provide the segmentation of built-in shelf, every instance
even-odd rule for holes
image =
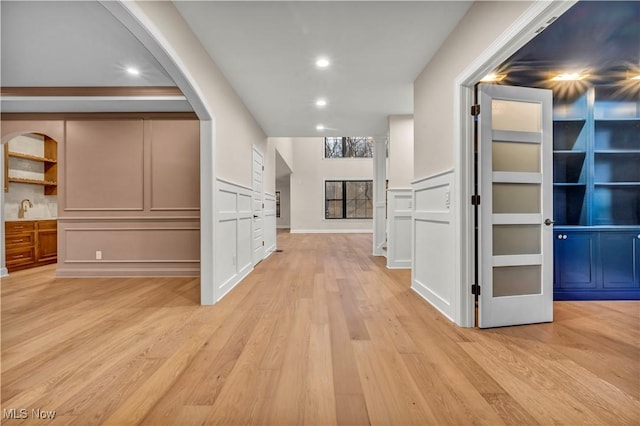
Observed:
[[[22,183],[36,185],[40,185],[44,187],[44,195],[57,195],[57,145],[56,141],[44,135],[43,144],[43,157],[35,155],[12,151],[9,151],[9,143],[4,144],[4,191],[9,192],[9,183]],[[35,162],[44,163],[44,175],[42,180],[13,177],[9,176],[9,158],[11,157]]]
[[[587,185],[584,183],[571,183],[557,182],[553,184],[554,186],[563,187],[580,187],[580,186],[584,187]]]
[[[8,153],[8,157],[20,158],[23,159],[33,161],[53,164],[57,163],[57,160],[48,158],[35,156],[18,152],[14,152],[10,151]]]
[[[37,185],[52,186],[56,186],[57,184],[56,182],[50,181],[39,180],[23,178],[13,177],[9,177],[8,182],[18,183],[31,184]]]
[[[554,150],[553,153],[559,155],[585,155],[586,153],[586,151],[574,150]]]
[[[621,186],[619,187],[628,186],[634,187],[636,186],[640,186],[640,182],[595,182],[594,185],[597,186]]]
[[[640,149],[636,150],[624,150],[620,149],[622,150],[595,150],[594,153],[597,154],[615,154],[640,155]]]

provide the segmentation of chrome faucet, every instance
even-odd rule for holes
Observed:
[[[19,219],[23,219],[27,210],[27,207],[25,206],[25,202],[27,202],[29,208],[33,208],[33,206],[32,202],[28,199],[23,199],[20,203],[19,209],[18,216]]]

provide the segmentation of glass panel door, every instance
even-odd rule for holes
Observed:
[[[547,90],[491,85],[480,85],[480,107],[479,130],[480,152],[479,167],[481,203],[480,207],[479,256],[481,293],[479,303],[479,327],[488,327],[552,321],[552,279],[553,257],[552,246],[552,147],[551,92]]]

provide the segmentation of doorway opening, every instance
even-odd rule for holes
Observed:
[[[3,213],[2,222],[5,248],[3,252],[5,256],[4,261],[7,273],[56,263],[58,250],[57,238],[58,150],[58,142],[46,134],[38,133],[22,133],[4,138],[2,150],[3,154]]]

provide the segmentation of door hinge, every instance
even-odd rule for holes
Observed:
[[[478,104],[476,104],[471,106],[471,115],[474,116],[479,116],[480,112],[480,105]]]
[[[265,204],[263,202],[262,204],[262,208],[264,209],[265,208]]]
[[[263,172],[265,169],[264,164],[262,167]]]
[[[473,284],[471,287],[471,292],[473,295],[480,296],[481,292],[481,289],[479,285],[477,284]]]
[[[471,204],[475,206],[481,205],[480,204],[480,195],[472,195],[471,200]]]
[[[263,240],[262,243],[263,248],[265,244]]]

